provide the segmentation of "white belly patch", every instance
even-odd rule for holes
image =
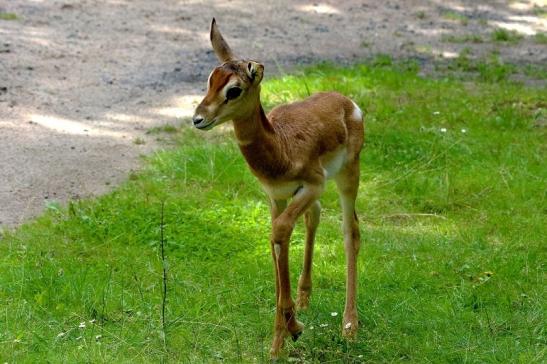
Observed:
[[[264,189],[270,198],[277,200],[287,199],[293,197],[294,194],[303,183],[296,181],[292,181],[290,182],[286,182],[280,183],[273,185],[262,183]]]
[[[323,161],[323,166],[325,175],[327,179],[335,176],[340,170],[346,160],[347,156],[347,149],[343,148],[331,154],[328,159]]]

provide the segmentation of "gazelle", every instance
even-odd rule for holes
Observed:
[[[304,309],[308,307],[312,285],[311,276],[314,240],[321,209],[319,200],[327,179],[335,179],[338,188],[343,212],[344,243],[347,266],[346,299],[342,325],[343,336],[354,339],[358,325],[358,317],[356,304],[357,260],[360,244],[360,236],[355,206],[359,182],[359,156],[364,140],[363,114],[357,105],[347,97],[333,92],[316,94],[302,101],[276,107],[266,116],[260,101],[260,84],[263,78],[264,66],[256,61],[237,59],[221,34],[213,18],[210,31],[210,39],[215,53],[222,64],[214,69],[209,76],[206,95],[197,108],[193,117],[193,125],[200,130],[208,130],[231,119],[239,147],[253,174],[257,177],[270,199],[272,228],[271,247],[276,279],[276,311],[271,356],[278,358],[286,336],[291,335],[295,341],[303,331],[304,325],[297,320],[295,308]],[[291,296],[289,269],[289,241],[296,221],[302,214],[305,218],[306,240],[303,269],[298,282],[296,305]]]

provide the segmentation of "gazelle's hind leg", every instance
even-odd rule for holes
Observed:
[[[298,309],[303,310],[308,308],[309,304],[309,298],[311,293],[312,285],[311,275],[312,267],[313,253],[315,237],[318,224],[319,224],[321,207],[319,201],[315,201],[308,209],[304,215],[306,228],[306,243],[305,247],[303,269],[298,282],[298,287],[296,304]]]
[[[339,174],[336,178],[336,181],[339,192],[343,216],[343,222],[344,244],[346,259],[346,300],[342,325],[342,332],[344,336],[352,339],[356,337],[358,326],[358,317],[356,301],[357,289],[357,258],[360,247],[360,235],[357,217],[355,210],[355,203],[357,195],[359,182],[359,161],[355,160],[347,165]]]

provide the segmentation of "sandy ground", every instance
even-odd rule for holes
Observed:
[[[0,229],[16,226],[41,212],[48,202],[84,198],[103,193],[125,179],[129,171],[139,167],[139,156],[158,147],[153,137],[145,133],[151,126],[167,124],[179,125],[191,113],[196,101],[203,92],[208,73],[217,64],[208,41],[208,29],[211,18],[215,16],[225,36],[239,54],[265,62],[267,75],[283,72],[293,67],[327,59],[341,63],[349,63],[381,53],[415,58],[426,66],[434,59],[454,57],[466,45],[479,57],[498,49],[503,60],[538,64],[547,62],[545,45],[534,43],[533,34],[547,31],[544,1],[443,1],[439,0],[375,1],[207,1],[84,0],[80,1],[0,0],[0,12],[17,14],[17,20],[0,20]],[[527,36],[515,45],[446,43],[442,38],[452,34],[488,34],[496,27],[513,29]]]

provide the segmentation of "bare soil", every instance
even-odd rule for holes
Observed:
[[[208,42],[208,28],[213,15],[233,48],[244,57],[264,61],[267,75],[278,74],[296,67],[324,60],[347,64],[382,53],[416,59],[426,68],[436,60],[454,57],[465,47],[471,48],[473,56],[482,57],[498,50],[501,58],[508,62],[546,64],[546,46],[536,41],[533,35],[546,31],[545,1],[475,1],[471,0],[343,1],[194,1],[94,0],[70,1],[11,0],[0,2],[0,13],[14,13],[17,20],[0,20],[0,228],[16,226],[41,212],[46,204],[53,201],[61,203],[104,193],[125,179],[129,171],[139,167],[140,155],[149,153],[159,146],[154,137],[145,133],[150,127],[167,124],[178,125],[191,113],[196,101],[203,93],[208,74],[217,63]],[[491,31],[499,27],[517,30],[525,38],[513,43],[490,42]],[[478,34],[486,40],[482,43],[446,42],[448,36]]]

